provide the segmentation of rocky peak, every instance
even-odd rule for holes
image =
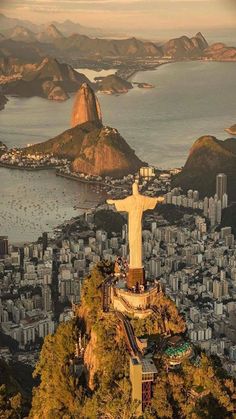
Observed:
[[[50,36],[55,39],[57,39],[63,37],[62,33],[60,32],[54,24],[51,24],[47,27],[45,32]]]
[[[22,26],[16,26],[10,33],[9,38],[16,41],[28,42],[32,42],[35,41],[35,35],[33,32],[26,28]]]
[[[236,176],[235,178],[236,170],[236,145],[234,139],[220,140],[213,136],[207,135],[198,139],[193,145],[190,150],[190,153],[181,173],[176,178],[173,183],[173,186],[181,186],[184,191],[194,188],[199,191],[201,196],[213,196],[215,192],[216,176],[219,173],[223,172],[228,176],[229,182],[229,186],[228,191],[230,199],[236,199]]]
[[[73,110],[72,114],[71,125],[73,127],[77,125],[82,124],[86,122],[102,122],[102,116],[100,106],[97,97],[92,89],[87,83],[83,83],[77,93],[75,98]]]
[[[44,31],[40,32],[37,36],[38,41],[43,42],[51,42],[64,38],[63,34],[58,30],[54,24],[51,24],[47,27],[46,27]]]
[[[205,38],[201,32],[198,32],[195,36],[195,38],[199,40],[200,41],[202,46],[204,49],[208,47],[209,46],[208,43]]]

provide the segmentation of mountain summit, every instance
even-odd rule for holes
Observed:
[[[174,182],[174,186],[181,186],[184,190],[193,189],[198,189],[202,197],[214,195],[215,191],[216,177],[217,174],[223,172],[227,175],[229,180],[228,185],[228,191],[230,199],[232,200],[236,199],[236,141],[234,138],[230,138],[224,141],[219,140],[212,136],[202,136],[193,145],[190,150],[189,156],[181,173],[176,178]]]
[[[82,124],[86,122],[102,122],[102,116],[100,106],[98,100],[91,87],[87,83],[83,83],[77,93],[75,98],[73,110],[72,114],[71,125],[73,127],[79,124]]]
[[[63,34],[60,32],[54,24],[51,24],[43,31],[38,34],[37,35],[37,40],[40,42],[44,42],[48,43],[53,42],[60,39],[64,38]]]
[[[34,145],[25,149],[26,153],[51,153],[57,157],[70,159],[71,163],[71,168],[73,172],[80,172],[92,175],[122,177],[131,173],[136,173],[144,163],[135,155],[135,153],[116,129],[102,125],[102,118],[99,103],[95,94],[92,89],[87,83],[83,83],[76,96],[71,120],[72,128],[65,131],[54,138],[42,143]]]

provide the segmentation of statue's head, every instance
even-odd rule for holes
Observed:
[[[133,195],[138,195],[139,194],[138,183],[139,182],[135,181],[132,186]]]

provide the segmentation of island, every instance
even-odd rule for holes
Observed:
[[[106,77],[102,78],[100,78],[100,80],[97,85],[98,91],[99,92],[109,94],[121,94],[126,93],[131,89],[133,88],[132,83],[122,78],[115,74],[114,75],[110,75]]]
[[[234,136],[236,136],[236,124],[232,125],[230,128],[226,128],[225,131]]]

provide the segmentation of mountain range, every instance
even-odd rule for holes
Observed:
[[[72,22],[71,20],[66,20],[63,22],[52,21],[49,25],[55,25],[64,35],[68,36],[74,33],[79,33],[86,34],[90,36],[100,36],[109,35],[108,31],[104,31],[101,29],[84,26],[79,23]],[[0,13],[0,29],[3,34],[7,33],[9,30],[13,30],[17,27],[23,27],[28,30],[35,33],[39,33],[45,30],[48,25],[40,24],[36,24],[29,21],[15,18],[12,18]]]
[[[83,82],[90,83],[83,74],[78,75],[68,64],[60,64],[64,62],[71,63],[80,60],[102,66],[101,61],[118,62],[124,66],[129,66],[131,58],[133,65],[139,66],[142,61],[145,67],[146,59],[150,62],[161,59],[181,60],[198,59],[236,60],[236,48],[230,48],[220,44],[209,46],[205,38],[200,32],[191,38],[184,36],[170,40],[161,46],[149,41],[142,41],[136,38],[120,39],[109,39],[93,38],[76,33],[66,37],[53,23],[39,32],[35,32],[30,28],[22,26],[8,27],[4,16],[0,14],[0,22],[5,22],[5,34],[0,36],[0,84],[3,88],[3,93],[29,97],[35,95],[56,100],[64,100],[68,98],[68,92],[76,91]],[[97,85],[98,90],[113,93],[127,92],[133,86],[128,82],[121,79],[117,75],[100,81]]]
[[[77,58],[84,58],[96,61],[105,58],[111,59],[112,57],[127,58],[167,58],[176,60],[191,59],[199,59],[236,60],[236,48],[232,47],[228,47],[221,43],[214,44],[210,47],[205,38],[200,32],[191,38],[184,36],[170,40],[162,45],[158,45],[153,42],[140,40],[134,37],[126,39],[115,39],[91,38],[85,34],[75,33],[68,36],[59,29],[54,23],[46,27],[39,32],[34,32],[30,29],[20,25],[1,32],[0,39],[0,56],[13,56],[18,59],[35,61],[47,55],[51,55],[67,62],[71,62]]]
[[[76,91],[84,82],[90,84],[90,81],[82,74],[76,71],[68,64],[59,63],[56,59],[46,57],[40,63],[24,64],[19,60],[12,58],[0,58],[0,78],[4,94],[17,95],[23,97],[39,96],[53,100],[64,100],[68,99],[68,92]]]
[[[230,200],[232,201],[236,200],[236,138],[229,138],[224,141],[219,140],[212,136],[203,136],[196,141],[191,148],[188,158],[181,173],[174,178],[173,186],[181,186],[184,191],[191,189],[195,189],[199,191],[202,197],[207,196],[214,196],[216,189],[216,174],[223,172],[228,176],[228,192]]]

